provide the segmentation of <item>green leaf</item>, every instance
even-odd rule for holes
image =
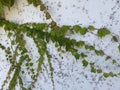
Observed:
[[[74,55],[76,59],[79,59],[80,58],[80,54],[77,53]]]
[[[102,70],[101,69],[97,69],[97,73],[102,73]]]
[[[42,11],[46,10],[46,8],[43,3],[42,5],[41,3],[40,8],[41,12]]]
[[[12,33],[10,31],[8,34],[8,37],[11,37],[12,35]]]
[[[84,60],[83,59],[82,63],[84,67],[87,67],[88,65],[88,61]]]
[[[24,46],[25,46],[26,42],[25,40],[21,40],[21,44],[19,45]]]
[[[110,56],[107,56],[106,59],[107,60],[111,58]]]
[[[33,63],[30,63],[30,66],[33,66]]]
[[[29,4],[32,4],[33,2],[33,0],[27,0]]]
[[[91,72],[96,73],[97,70],[93,67],[91,67]]]
[[[109,76],[113,77],[117,75],[112,72],[109,72]]]
[[[91,62],[90,65],[92,67],[93,67],[95,63]]]
[[[4,23],[5,25],[4,20],[4,14],[2,17],[1,12],[3,11],[0,11],[0,27],[3,27]]]
[[[73,28],[77,34],[78,32],[82,35],[85,35],[87,31],[87,28],[82,28],[78,25],[74,25],[76,26],[73,26]]]
[[[63,25],[61,28],[61,33],[62,31],[63,36],[65,36],[67,32],[70,28],[70,26]]]
[[[89,46],[87,45],[85,45],[85,49],[89,49]]]
[[[89,30],[94,31],[95,28],[93,28],[95,27],[90,25],[88,28]]]
[[[77,41],[77,46],[80,47],[84,46],[85,44],[85,42],[83,41],[79,41],[78,43]]]
[[[0,43],[0,48],[4,50],[5,50],[5,46],[4,46],[1,44]]]
[[[93,46],[89,46],[89,50],[95,50],[95,47]]]
[[[110,34],[110,31],[109,30],[105,28],[102,28],[98,30],[97,34],[100,38],[105,37],[105,36]]]
[[[82,53],[79,55],[83,58],[87,57],[87,55],[83,53]]]
[[[116,62],[117,61],[113,59],[112,62],[112,64],[115,64]]]
[[[95,50],[95,47],[91,45],[92,46],[86,45],[85,44],[85,49],[94,50]]]
[[[75,25],[74,27],[73,25],[73,28],[77,34],[82,28],[78,25]]]
[[[39,4],[40,6],[40,0],[33,0],[33,4],[36,8]]]
[[[102,75],[106,78],[111,76],[112,77],[116,76],[117,75],[111,72],[107,73],[105,73]]]
[[[95,50],[95,53],[100,56],[103,56],[104,55],[104,51],[102,50]]]
[[[51,17],[51,16],[48,12],[44,13],[46,14],[46,19],[50,19]]]
[[[80,31],[81,36],[82,35],[85,35],[87,32],[87,28],[82,28]]]
[[[46,23],[37,23],[39,24],[34,24],[32,25],[33,29],[41,30],[48,29],[48,27]]]
[[[12,45],[15,45],[15,41],[13,39],[11,42]]]
[[[51,27],[51,28],[56,27],[57,27],[57,23],[54,21],[53,21],[50,23]]]
[[[30,64],[26,63],[25,65],[28,66]]]
[[[118,42],[118,38],[115,36],[113,36],[112,39],[116,42]]]
[[[110,76],[109,73],[105,73],[102,75],[106,78]]]
[[[61,27],[61,31],[62,30],[68,31],[69,30],[71,26],[64,25]]]
[[[50,32],[51,36],[53,36],[53,38],[56,34],[55,30],[51,30],[51,34]]]

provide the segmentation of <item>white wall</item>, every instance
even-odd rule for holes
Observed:
[[[87,26],[92,25],[96,27],[97,28],[106,27],[111,30],[111,32],[115,33],[116,35],[120,36],[120,5],[119,0],[42,0],[49,9],[50,14],[51,14],[53,19],[60,25],[74,25],[79,24],[77,25]],[[120,77],[110,77],[106,79],[101,75],[103,74],[94,74],[90,72],[90,67],[84,68],[82,65],[80,60],[76,61],[74,57],[68,52],[64,54],[59,53],[55,48],[53,43],[49,43],[48,48],[52,56],[52,62],[54,70],[54,74],[55,90],[120,90]],[[14,6],[10,9],[10,11],[6,9],[6,19],[17,23],[36,22],[50,22],[47,20],[45,20],[44,13],[40,11],[39,12],[39,7],[36,8],[31,5],[27,4],[26,0],[17,0],[17,1]],[[84,36],[81,36],[78,34],[71,36],[67,37],[74,38],[77,40],[84,40],[88,43],[95,45],[96,48],[104,50],[106,54],[110,55],[111,56],[116,59],[119,64],[120,62],[120,55],[118,52],[117,45],[119,45],[115,43],[111,40],[111,36],[107,36],[103,39],[102,40],[98,38],[94,35],[90,33],[89,33]],[[120,72],[120,68],[115,65],[111,65],[111,61],[106,61],[105,62],[104,57],[100,57],[96,56],[93,52],[88,52],[83,49],[82,51],[87,52],[88,56],[87,60],[96,62],[96,68],[97,66],[101,68],[102,68],[104,72],[108,72],[111,71],[116,72]],[[39,80],[36,84],[36,86],[33,90],[52,90],[52,85],[50,77],[48,73],[49,73],[49,69],[47,65],[47,61],[45,61],[45,64],[47,68],[47,71],[44,66],[43,68],[44,68],[43,72],[39,78]],[[0,50],[0,88],[5,78],[10,65],[6,60],[4,52]],[[6,34],[2,28],[0,28],[0,43],[2,43],[9,46],[10,44],[9,40],[6,35]],[[31,45],[34,45],[29,43],[33,41],[31,39],[26,37],[27,40],[28,38],[28,42],[27,44],[28,48],[32,47],[33,49],[32,53],[31,54],[33,59],[37,61],[36,56],[38,56],[38,54],[34,46]],[[24,75],[23,76],[24,81],[25,79],[26,86],[29,85],[29,78]],[[63,58],[62,60],[59,54],[64,57]],[[18,87],[17,90],[21,90]],[[80,51],[81,52],[81,48]]]

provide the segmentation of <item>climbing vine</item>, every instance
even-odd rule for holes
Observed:
[[[105,78],[109,77],[118,76],[120,75],[120,73],[107,72],[103,72],[101,68],[96,68],[94,62],[90,62],[86,59],[87,55],[84,51],[80,53],[78,51],[79,48],[83,48],[90,52],[94,52],[97,56],[103,57],[104,56],[106,61],[107,60],[112,60],[112,64],[120,65],[118,64],[116,59],[111,56],[107,55],[104,50],[97,50],[95,46],[88,43],[84,41],[76,41],[75,39],[71,39],[66,37],[67,34],[74,35],[75,33],[79,33],[79,34],[84,36],[87,32],[88,33],[94,34],[93,32],[97,30],[96,36],[101,39],[103,39],[108,35],[112,36],[112,40],[116,43],[118,44],[118,50],[120,53],[120,46],[119,37],[106,28],[103,28],[97,29],[93,26],[86,27],[82,27],[78,25],[71,26],[67,25],[59,26],[57,24],[52,18],[49,12],[48,13],[48,8],[43,4],[41,0],[27,0],[29,4],[33,4],[36,8],[38,6],[40,7],[40,11],[42,11],[45,13],[46,19],[51,19],[51,21],[49,24],[45,23],[31,23],[19,24],[12,22],[9,21],[5,19],[4,8],[6,6],[10,9],[14,4],[15,0],[0,0],[0,27],[3,27],[7,35],[11,42],[11,47],[7,47],[0,43],[0,49],[1,49],[5,52],[7,61],[10,62],[11,66],[8,72],[7,76],[2,85],[1,90],[3,90],[5,85],[9,82],[9,85],[8,90],[14,90],[17,84],[19,84],[22,90],[32,90],[32,89],[37,81],[39,76],[42,69],[42,65],[44,64],[45,55],[47,58],[48,62],[50,71],[50,75],[53,86],[53,90],[54,88],[54,84],[53,75],[54,73],[51,61],[51,56],[48,49],[47,48],[47,43],[51,42],[51,41],[56,44],[55,45],[58,50],[58,52],[62,52],[62,53],[66,52],[70,52],[74,56],[76,60],[82,60],[82,64],[84,68],[85,67],[90,66],[90,72],[95,73],[101,73]],[[40,56],[38,59],[37,66],[37,70],[33,68],[34,64],[27,49],[26,44],[25,36],[29,37],[33,39],[36,46],[39,54]],[[29,87],[24,87],[24,81],[22,78],[21,74],[26,73],[21,69],[23,65],[24,62],[28,72],[31,75],[32,81]],[[13,73],[13,76],[10,75]]]

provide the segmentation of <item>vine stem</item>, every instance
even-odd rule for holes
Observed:
[[[11,44],[12,53],[13,51],[14,53],[14,50]],[[9,37],[10,42],[12,42],[11,38]]]
[[[14,66],[15,65],[11,65],[7,74],[6,79],[5,78],[3,85],[2,83],[2,88],[0,90],[4,90],[3,89],[8,80],[9,78],[10,80],[10,76],[14,69],[15,69]],[[14,54],[12,58],[13,61],[17,61],[16,60],[16,53],[19,46],[19,44],[18,44],[15,50],[14,52],[13,50]],[[15,63],[17,62],[13,62]]]
[[[113,37],[114,36],[120,37],[119,36],[112,32],[112,33],[109,34]],[[99,36],[91,31],[87,31],[90,33],[96,36],[97,37]],[[95,30],[100,30],[96,28]],[[120,44],[120,42],[116,42],[119,44]]]
[[[8,80],[9,78],[10,80],[10,76],[14,69],[15,68],[11,65],[8,72],[5,80],[4,81],[0,90],[5,90],[3,89]]]

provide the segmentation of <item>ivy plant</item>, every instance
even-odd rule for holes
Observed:
[[[42,70],[42,65],[44,65],[45,55],[47,58],[48,62],[50,71],[50,75],[53,86],[53,90],[54,88],[54,81],[53,76],[54,72],[51,60],[51,56],[48,49],[47,48],[47,44],[52,41],[54,43],[55,43],[56,48],[58,48],[58,52],[63,52],[61,53],[67,52],[71,52],[71,53],[75,58],[77,60],[82,60],[82,62],[81,62],[84,68],[90,67],[90,72],[93,73],[101,74],[105,77],[103,78],[118,76],[120,75],[120,73],[106,72],[105,72],[100,68],[96,68],[94,62],[91,62],[86,59],[87,58],[87,54],[84,52],[80,52],[79,54],[78,50],[79,48],[83,48],[88,51],[90,52],[94,52],[95,54],[96,55],[102,57],[104,56],[106,61],[110,59],[111,61],[112,59],[112,64],[116,64],[118,62],[111,56],[107,55],[104,50],[99,50],[93,45],[87,43],[87,42],[81,40],[79,41],[74,40],[76,39],[71,39],[66,37],[66,36],[69,32],[71,35],[75,33],[78,33],[83,36],[88,33],[91,33],[95,31],[95,30],[94,26],[84,27],[82,27],[78,25],[71,26],[67,25],[59,26],[57,24],[52,18],[49,12],[48,13],[48,8],[43,4],[41,0],[27,0],[29,4],[33,4],[36,7],[40,6],[40,11],[42,11],[45,13],[46,19],[51,19],[51,21],[49,24],[45,23],[31,23],[19,24],[6,20],[4,16],[5,16],[4,11],[4,7],[8,7],[10,9],[14,4],[16,0],[0,0],[0,27],[3,27],[5,31],[7,34],[8,38],[14,37],[11,41],[11,45],[15,47],[14,51],[12,47],[8,47],[4,46],[0,41],[0,49],[2,49],[6,54],[6,59],[11,65],[10,69],[8,71],[7,76],[2,85],[1,90],[3,90],[5,85],[9,82],[8,90],[15,90],[17,84],[19,84],[21,89],[24,90],[32,90],[32,89],[37,81],[39,75]],[[25,36],[32,38],[37,48],[38,52],[40,56],[38,59],[37,66],[37,70],[33,68],[34,64],[27,48],[26,47],[26,43]],[[101,29],[97,29],[97,34],[95,35],[101,39],[108,35],[111,35],[114,42],[117,43],[118,43],[118,49],[119,53],[120,51],[119,37],[118,36],[114,34],[114,35],[106,28],[99,28]],[[32,79],[32,81],[28,88],[24,86],[24,81],[22,78],[21,74],[25,73],[23,72],[25,71],[21,69],[24,63],[27,68],[28,74],[30,74]],[[10,75],[13,73],[13,76]],[[61,48],[65,48],[64,50]]]

